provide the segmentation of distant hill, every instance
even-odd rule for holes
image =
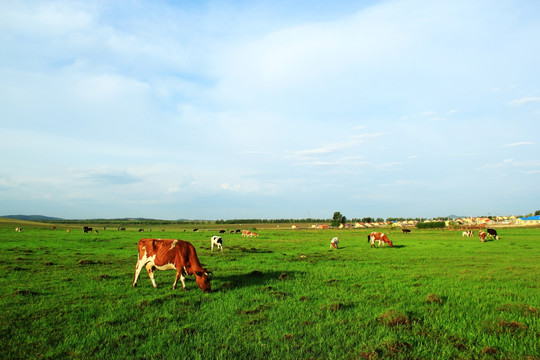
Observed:
[[[0,218],[6,218],[18,220],[31,221],[39,221],[58,220],[64,220],[64,219],[56,217],[51,217],[40,215],[7,215],[5,216],[0,216]]]

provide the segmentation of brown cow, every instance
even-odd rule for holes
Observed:
[[[481,230],[479,232],[479,237],[481,242],[485,242],[486,236],[487,235],[486,232],[485,232]]]
[[[393,244],[391,240],[383,233],[377,232],[373,232],[368,235],[368,243],[370,243],[372,248],[375,244],[375,241],[379,242],[378,243],[377,247],[380,247],[382,241],[383,247],[387,244],[391,247],[393,247]]]
[[[154,272],[156,269],[161,270],[176,270],[177,273],[172,288],[175,289],[179,278],[185,291],[185,275],[195,275],[198,286],[205,292],[211,292],[210,277],[212,273],[207,271],[201,264],[197,256],[194,246],[190,243],[182,240],[172,239],[143,239],[138,242],[138,259],[135,271],[133,286],[137,286],[137,282],[141,269],[145,266],[154,288],[158,287],[157,286],[154,279]]]

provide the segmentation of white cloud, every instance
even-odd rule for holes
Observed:
[[[502,147],[513,147],[517,146],[532,145],[537,144],[534,142],[517,142],[515,143],[514,143],[502,145]]]
[[[540,102],[540,97],[527,97],[519,99],[518,99],[511,101],[507,103],[510,106],[522,106],[526,104],[531,103]]]

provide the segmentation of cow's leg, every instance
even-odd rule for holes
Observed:
[[[185,275],[187,275],[187,273],[184,266],[183,268],[182,266],[179,273],[177,273],[177,279],[179,278],[182,284],[182,287],[185,292],[186,290],[185,279]]]
[[[181,276],[181,270],[182,272],[181,268],[176,274],[174,284],[173,282],[172,288],[173,290],[176,289],[178,280]]]
[[[154,288],[157,288],[157,286],[154,279],[154,270],[155,272],[154,264],[150,262],[146,264],[146,268],[150,279]]]
[[[133,286],[137,286],[137,282],[141,271],[144,265],[145,265],[144,261],[140,260],[138,260],[135,271],[134,279],[133,284]]]
[[[211,244],[211,251],[213,251],[214,245],[213,241]]]

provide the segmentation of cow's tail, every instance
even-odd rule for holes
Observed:
[[[367,241],[369,244],[371,240],[371,236],[369,235],[367,235]]]

